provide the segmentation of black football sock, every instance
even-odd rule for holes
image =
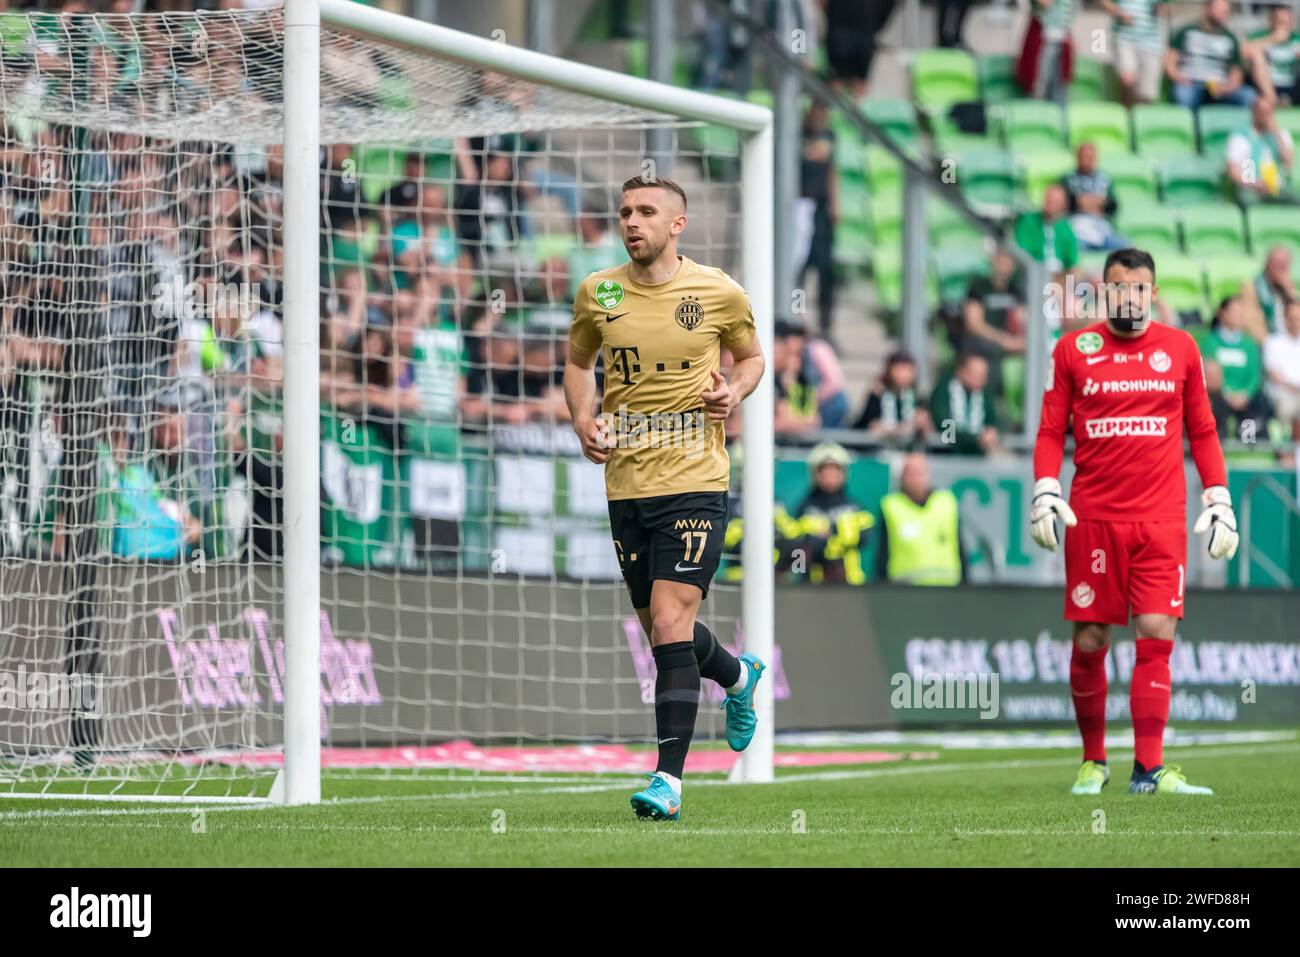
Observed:
[[[725,649],[706,625],[697,620],[694,626],[694,649],[701,677],[716,681],[723,689],[731,688],[738,683],[741,671],[741,662]]]
[[[696,721],[700,690],[700,671],[692,642],[677,642],[653,647],[653,653],[657,670],[655,689],[655,713],[658,744],[658,763],[656,769],[679,779],[683,776],[684,764]]]

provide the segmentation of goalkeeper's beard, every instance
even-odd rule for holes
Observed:
[[[1141,313],[1135,317],[1131,316],[1125,317],[1109,317],[1108,321],[1114,331],[1129,334],[1142,331],[1149,325],[1149,314]]]
[[[643,234],[637,235],[641,241],[637,249],[629,248],[625,240],[625,247],[631,260],[641,266],[647,266],[655,262],[667,247],[667,241],[656,244]]]

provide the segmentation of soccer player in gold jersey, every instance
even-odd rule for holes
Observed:
[[[728,743],[736,752],[746,749],[754,733],[753,691],[766,666],[755,655],[732,656],[696,617],[720,559],[727,520],[728,459],[723,425],[731,412],[752,392],[764,372],[764,362],[746,292],[720,269],[697,264],[677,252],[678,239],[687,227],[687,199],[678,183],[647,175],[624,182],[619,211],[620,232],[631,261],[587,276],[575,297],[563,386],[573,425],[587,459],[604,465],[612,534],[622,574],[656,661],[655,713],[659,753],[651,784],[631,797],[637,815],[657,820],[680,819],[682,774],[697,714],[702,676],[724,687]],[[596,358],[604,361],[604,392],[597,411]],[[728,379],[721,372],[721,348],[729,350],[734,360]]]

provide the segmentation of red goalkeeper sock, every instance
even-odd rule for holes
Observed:
[[[1070,685],[1077,723],[1083,740],[1083,760],[1103,762],[1107,759],[1104,743],[1107,684],[1105,661],[1108,646],[1095,651],[1084,651],[1075,643],[1072,652],[1070,667]]]
[[[1171,697],[1171,675],[1169,663],[1173,641],[1138,636],[1136,640],[1136,661],[1132,675],[1130,701],[1135,743],[1135,762],[1148,771],[1163,764],[1163,734],[1167,723]]]

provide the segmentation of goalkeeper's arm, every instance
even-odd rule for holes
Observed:
[[[1069,369],[1064,360],[1063,351],[1057,348],[1050,363],[1033,457],[1035,481],[1030,515],[1031,533],[1036,543],[1049,551],[1055,551],[1059,544],[1055,522],[1058,517],[1068,528],[1077,524],[1077,517],[1065,500],[1058,477],[1064,455],[1066,429],[1070,420],[1072,388]]]
[[[1237,525],[1227,484],[1226,465],[1203,377],[1203,368],[1198,352],[1193,350],[1194,361],[1189,361],[1184,396],[1184,417],[1191,454],[1204,488],[1202,495],[1203,509],[1193,528],[1195,534],[1209,533],[1207,549],[1211,559],[1230,559],[1235,555],[1239,540]]]

